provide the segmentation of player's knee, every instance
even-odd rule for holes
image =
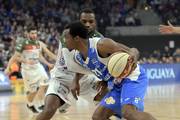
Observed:
[[[98,115],[94,115],[93,113],[92,120],[100,120],[101,119]]]
[[[56,110],[59,108],[53,105],[47,107],[46,108],[46,105],[43,111],[43,113],[49,115],[53,115],[56,111]]]
[[[138,111],[136,111],[136,107],[132,105],[124,105],[122,108],[121,113],[122,117],[128,119],[126,118],[131,118],[134,116],[132,115],[136,115],[134,114]]]

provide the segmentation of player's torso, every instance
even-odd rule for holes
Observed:
[[[41,46],[39,41],[37,40],[33,40],[25,39],[22,45],[23,50],[22,51],[22,57],[26,60],[28,61],[29,60],[33,61],[34,64],[30,65],[28,64],[22,63],[22,67],[27,67],[25,68],[29,67],[33,67],[37,66],[38,63],[39,65],[39,59],[41,50]]]
[[[67,53],[68,55],[66,56],[68,56],[70,52],[65,52],[62,50],[66,48],[63,48],[62,44],[60,41],[59,46],[58,53],[56,63],[55,64],[53,73],[55,77],[63,77],[61,76],[66,77],[64,76],[69,77],[67,76],[71,77],[75,75],[75,73],[71,72],[67,69],[67,64],[64,58]]]
[[[106,65],[108,61],[109,58],[103,58],[99,57],[97,50],[97,45],[98,41],[102,38],[90,38],[89,41],[88,56],[86,60],[85,61],[83,60],[81,54],[76,52],[75,57],[76,62],[77,62],[83,66],[90,70],[95,74],[96,74],[97,77],[105,81],[111,81],[115,78],[113,77],[109,74],[109,73]]]

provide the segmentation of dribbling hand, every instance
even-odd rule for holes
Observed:
[[[78,100],[78,97],[76,96],[79,96],[80,90],[80,84],[78,83],[73,82],[72,84],[71,91],[72,94],[75,99]]]

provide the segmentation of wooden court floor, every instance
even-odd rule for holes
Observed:
[[[157,120],[180,120],[180,84],[173,84],[171,85],[161,85],[151,86],[148,88],[148,92],[146,96],[145,105],[145,111],[149,112],[157,118]],[[26,104],[24,95],[22,93],[22,89],[18,88],[14,94],[10,93],[0,93],[0,120],[31,120],[34,115],[26,108]],[[80,100],[70,107],[67,113],[61,113],[57,112],[55,116],[54,116],[52,120],[91,120],[91,116],[95,107],[93,103],[92,102],[88,102],[80,97]],[[111,119],[115,120],[115,117]]]

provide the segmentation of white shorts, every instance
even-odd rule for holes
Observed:
[[[59,77],[60,78],[55,77],[57,78],[53,78],[50,80],[48,89],[46,93],[46,96],[50,94],[54,94],[61,98],[65,103],[70,105],[71,104],[71,100],[69,98],[70,88],[73,80],[72,79],[66,80],[68,79],[64,79]],[[94,95],[96,94],[95,85],[99,79],[94,75],[92,74],[90,75],[84,75],[80,80],[80,96],[85,96],[89,94],[90,93],[94,93]]]
[[[26,93],[27,92],[36,92],[38,90],[39,86],[49,85],[48,84],[48,82],[49,78],[44,68],[40,63],[37,68],[33,69],[23,69],[23,67],[21,71],[24,83]]]

